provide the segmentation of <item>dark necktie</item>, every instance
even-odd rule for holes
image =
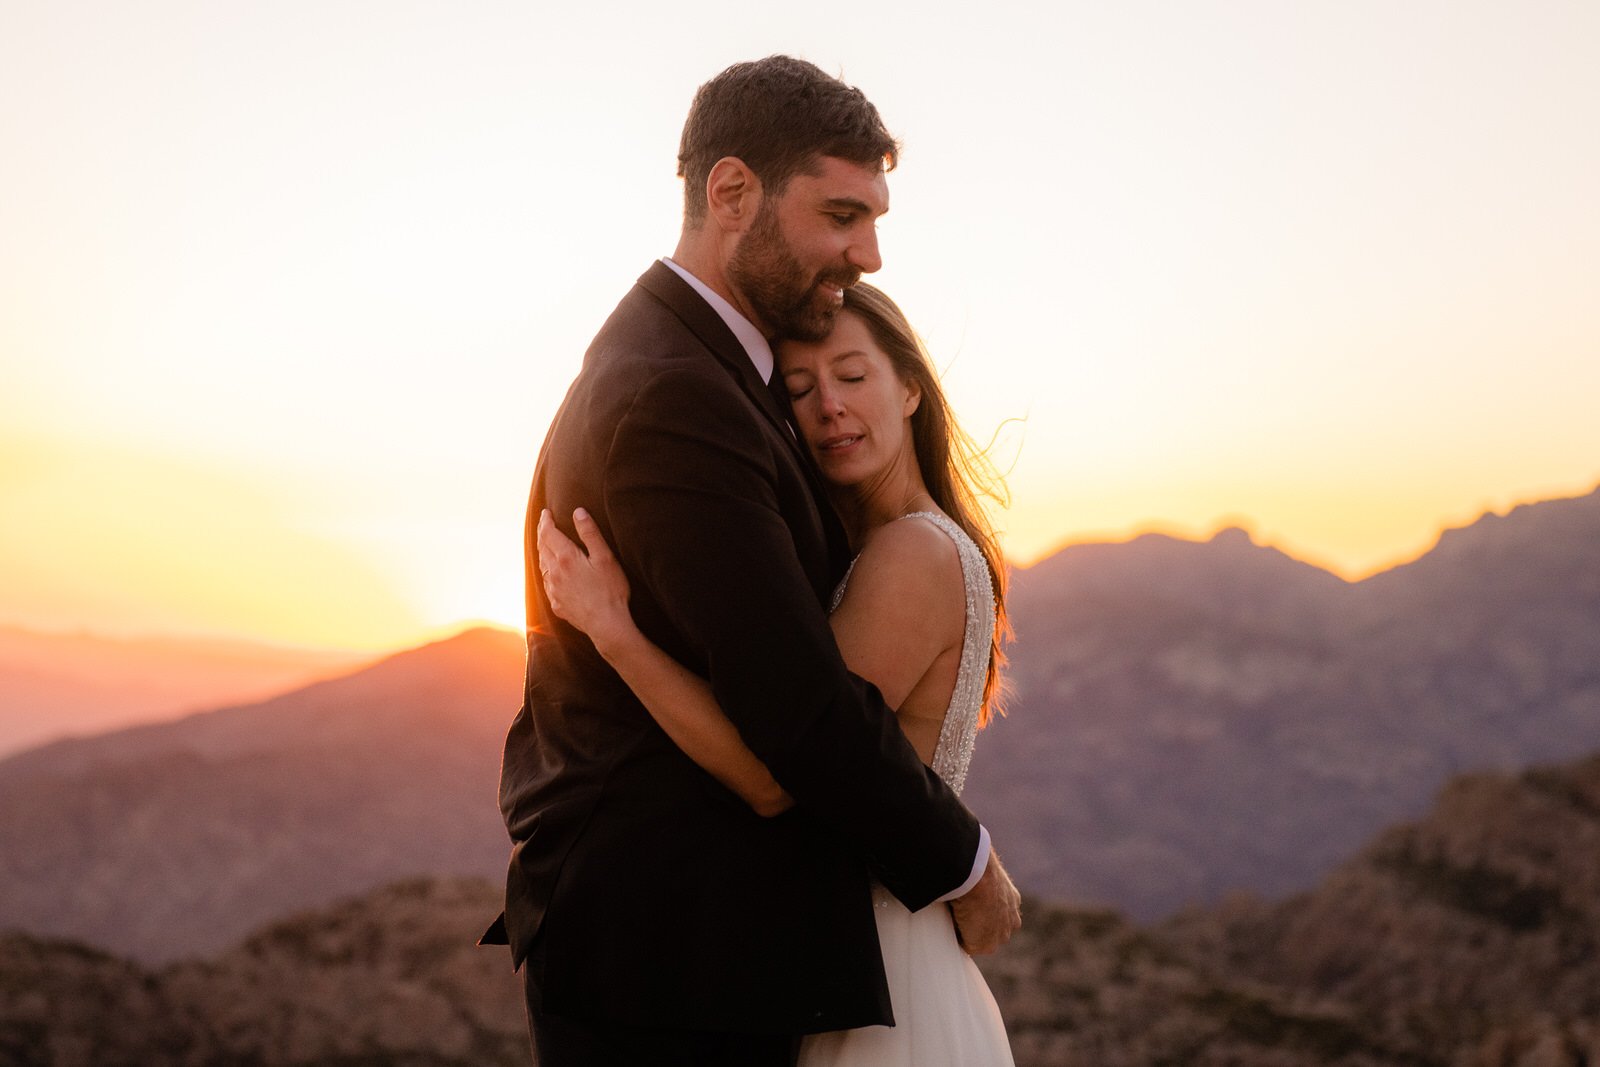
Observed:
[[[793,423],[789,396],[781,374],[775,367],[766,385],[777,406],[779,413],[793,430]]]

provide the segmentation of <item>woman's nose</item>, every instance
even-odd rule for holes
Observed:
[[[837,390],[829,386],[820,386],[818,391],[819,411],[822,418],[826,420],[842,414],[844,409],[841,396]]]

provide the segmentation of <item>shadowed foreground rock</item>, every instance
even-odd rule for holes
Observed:
[[[529,1059],[520,990],[504,950],[479,949],[473,941],[499,907],[500,890],[486,882],[462,879],[413,881],[390,886],[368,896],[276,924],[214,960],[151,971],[71,944],[14,936],[0,943],[0,1064],[47,1067],[279,1067],[324,1064],[414,1067],[527,1066]]]
[[[1388,830],[1311,892],[1273,904],[1243,896],[1145,928],[1116,913],[1028,901],[1024,930],[1003,953],[980,961],[1006,1017],[1019,1067],[1311,1067],[1590,1067],[1600,1061],[1600,767],[1599,756],[1578,763],[1509,775],[1475,775],[1452,781],[1425,820]],[[139,1065],[526,1065],[528,1057],[518,986],[503,949],[477,949],[472,940],[498,907],[499,887],[475,879],[406,882],[274,925],[213,960],[152,971],[67,943],[13,936],[0,941],[0,1063],[59,1067]]]
[[[1281,988],[1310,990],[1346,1005],[1388,1041],[1453,1052],[1441,1062],[1467,1067],[1600,1064],[1600,755],[1575,764],[1534,770],[1518,775],[1473,775],[1451,781],[1426,819],[1387,831],[1312,892],[1273,905],[1241,898],[1222,907],[1175,918],[1161,929],[1161,935],[1212,970]]]

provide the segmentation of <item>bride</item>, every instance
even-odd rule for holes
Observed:
[[[917,753],[959,794],[964,782],[977,730],[997,707],[1005,621],[1003,561],[975,496],[993,483],[973,446],[953,420],[926,355],[900,309],[879,290],[861,282],[845,291],[845,303],[828,338],[816,343],[783,342],[776,354],[796,425],[823,475],[857,557],[835,595],[830,622],[849,670],[877,685]],[[628,583],[593,520],[580,509],[572,518],[587,555],[556,528],[548,511],[539,522],[540,565],[553,611],[586,633],[671,739],[690,757],[762,815],[777,815],[794,803],[718,708],[708,685],[642,636],[628,612]],[[877,885],[872,897],[896,1024],[806,1036],[798,1059],[801,1067],[982,1067],[1013,1063],[999,1011],[976,966],[962,947],[948,908],[935,905],[913,914]]]

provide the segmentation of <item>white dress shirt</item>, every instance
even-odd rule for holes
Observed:
[[[666,256],[660,261],[685,280],[717,313],[740,343],[763,381],[769,382],[775,367],[775,361],[768,339],[724,298],[687,270]],[[936,902],[949,901],[964,895],[978,882],[986,868],[991,842],[987,829],[980,824],[980,837],[972,871],[965,882],[940,898]]]

